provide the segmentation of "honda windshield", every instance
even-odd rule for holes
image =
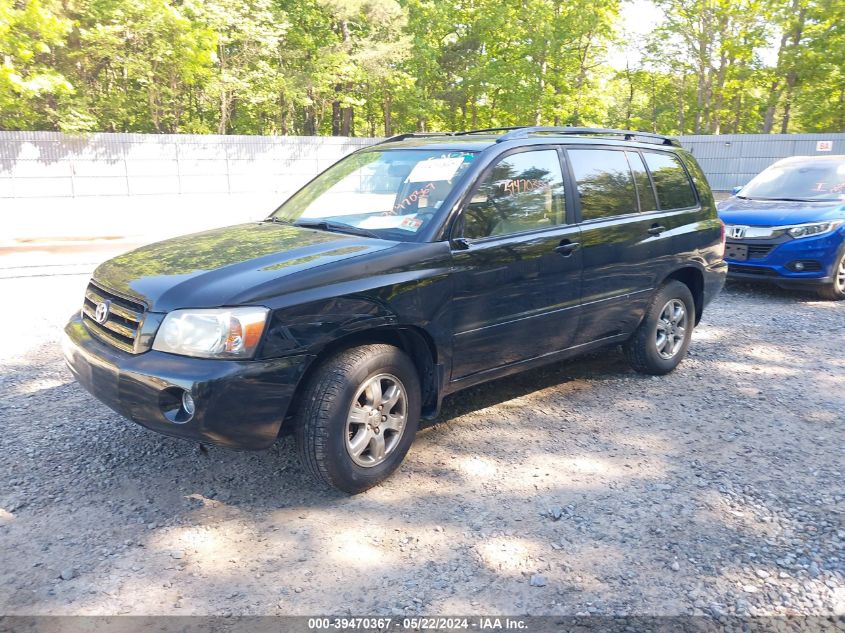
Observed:
[[[763,171],[742,188],[738,195],[743,198],[770,200],[829,201],[845,201],[845,157],[808,158],[801,159],[794,158],[778,162]]]
[[[353,154],[327,169],[277,209],[269,219],[316,228],[342,231],[344,226],[356,228],[385,239],[411,241],[431,222],[456,184],[467,170],[475,156],[475,152],[411,149],[377,150],[373,149]]]

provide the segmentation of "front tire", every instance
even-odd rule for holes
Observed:
[[[845,299],[845,249],[843,249],[838,259],[833,268],[833,279],[830,283],[826,284],[818,289],[818,295],[823,299],[837,301]]]
[[[421,403],[419,380],[413,363],[404,352],[393,346],[384,344],[372,344],[345,350],[328,359],[317,370],[306,387],[298,414],[295,434],[297,447],[303,465],[318,481],[350,494],[360,493],[386,479],[402,462],[415,436],[419,422]]]
[[[661,287],[653,298],[640,325],[628,341],[623,344],[623,350],[630,365],[638,372],[654,375],[664,375],[675,369],[687,353],[695,321],[695,306],[691,292],[686,285],[676,280],[670,280]]]

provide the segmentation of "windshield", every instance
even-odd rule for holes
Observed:
[[[475,152],[414,149],[402,150],[368,150],[351,155],[328,169],[294,195],[272,214],[272,218],[306,226],[323,223],[320,228],[342,231],[345,226],[386,239],[410,241],[432,221],[449,193],[475,157]]]
[[[792,161],[774,164],[752,179],[738,194],[741,198],[769,199],[820,200],[845,200],[845,158],[839,160],[833,159]]]

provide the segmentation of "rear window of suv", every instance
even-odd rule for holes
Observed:
[[[581,208],[582,220],[586,221],[601,218],[637,213],[639,209],[636,189],[632,172],[624,151],[618,150],[568,148],[568,153],[571,160],[572,170],[577,184]]]
[[[676,155],[644,151],[643,155],[653,180],[660,208],[664,210],[688,208],[697,205],[696,197],[685,169]]]

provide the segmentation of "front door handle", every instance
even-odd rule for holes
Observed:
[[[658,236],[665,231],[666,231],[666,227],[658,224],[653,224],[647,231],[650,235],[654,236]]]
[[[569,257],[571,255],[580,248],[580,243],[576,242],[564,241],[554,248],[554,251],[560,254],[565,257]]]

